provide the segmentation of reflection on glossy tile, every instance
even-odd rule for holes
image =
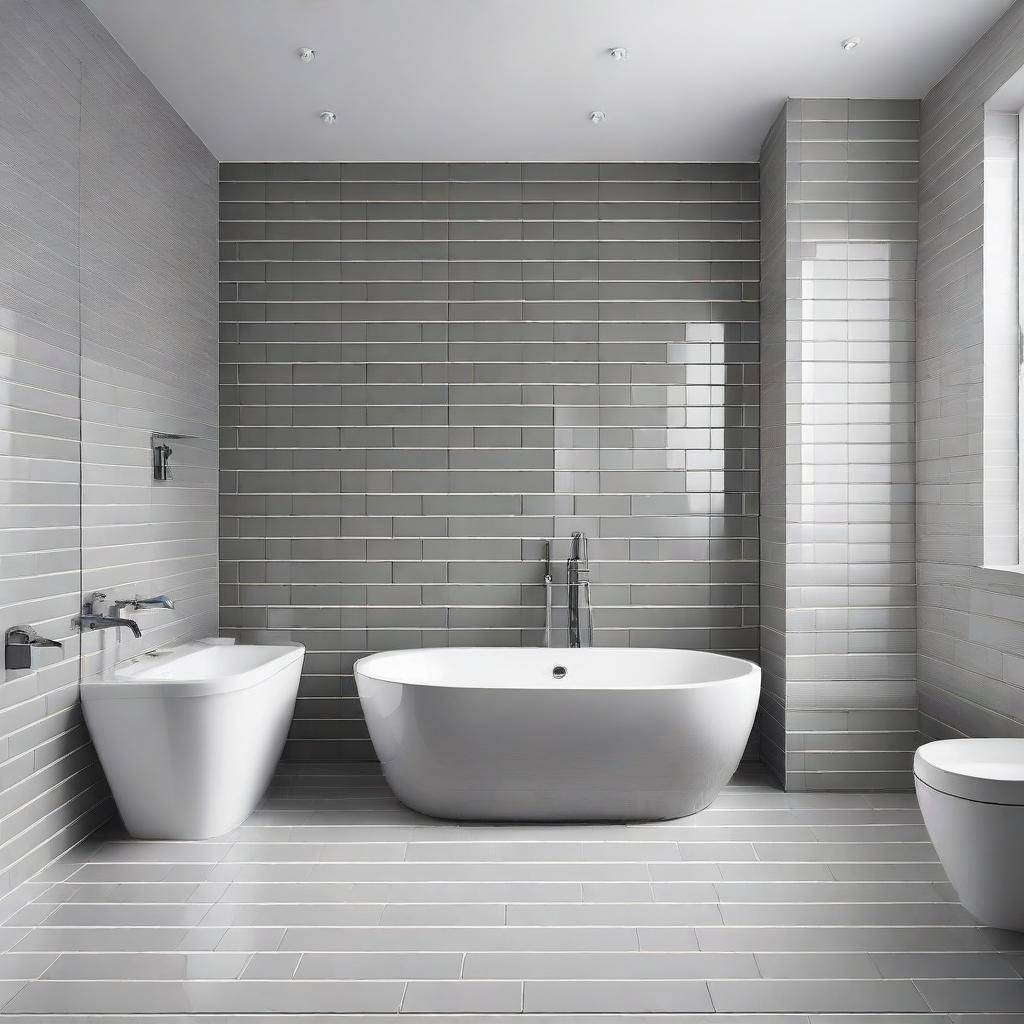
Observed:
[[[846,100],[789,100],[762,147],[762,282],[761,564],[763,697],[761,750],[789,789],[909,789],[911,758],[918,739],[916,679],[915,418],[915,307],[918,102],[895,101],[863,121]]]

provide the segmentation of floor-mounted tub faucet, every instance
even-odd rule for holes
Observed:
[[[590,595],[589,562],[586,537],[581,531],[571,533],[570,552],[567,562],[568,604],[568,644],[570,648],[578,648],[582,646],[593,646],[593,615]],[[580,627],[580,594],[583,590],[587,611],[587,636],[584,645]]]
[[[546,540],[544,551],[544,575],[543,579],[545,591],[545,612],[543,642],[543,647],[551,648],[552,612],[552,598],[553,580],[551,568],[551,542]]]

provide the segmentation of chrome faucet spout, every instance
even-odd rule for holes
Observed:
[[[141,638],[142,634],[141,630],[137,623],[131,619],[93,614],[83,614],[73,621],[84,631],[100,629],[125,627],[131,630],[135,638]]]

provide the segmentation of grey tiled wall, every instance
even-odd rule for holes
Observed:
[[[352,686],[351,663],[368,650],[441,645],[538,644],[543,618],[542,544],[553,536],[555,559],[565,560],[569,532],[583,528],[592,539],[596,643],[707,649],[757,655],[758,217],[756,165],[504,165],[235,164],[222,166],[221,623],[238,637],[289,637],[309,649],[289,757],[320,760],[372,758]],[[558,642],[564,643],[564,566],[557,565]]]
[[[0,245],[5,269],[0,277],[0,341],[2,390],[0,436],[0,628],[27,623],[66,645],[62,656],[35,671],[6,672],[0,663],[0,785],[0,889],[7,890],[80,838],[109,812],[106,789],[87,738],[78,705],[78,646],[70,621],[79,608],[80,511],[79,502],[78,133],[81,81],[72,40],[50,28],[60,4],[0,3]]]
[[[218,162],[95,20],[90,18],[92,32],[107,58],[83,61],[81,176],[81,243],[83,592],[103,591],[109,599],[168,594],[175,602],[174,610],[150,610],[136,616],[144,636],[136,641],[128,631],[102,631],[83,638],[83,674],[88,676],[102,666],[179,640],[216,634],[218,625],[217,564],[217,214]],[[172,480],[163,484],[152,480],[151,432],[186,435],[172,442]]]
[[[84,524],[86,581],[94,585],[149,584],[152,552],[177,531],[204,537],[179,556],[205,578],[207,624],[216,622],[215,390],[208,383],[215,366],[216,164],[79,0],[6,0],[0,7],[0,352],[0,628],[24,622],[65,643],[63,658],[34,671],[0,672],[0,889],[10,888],[69,847],[112,813],[109,794],[82,720],[77,691],[80,673],[78,633],[70,624],[81,604],[81,535]],[[165,518],[142,484],[149,456],[137,439],[150,410],[181,399],[179,363],[191,366],[190,393],[205,393],[207,483],[203,528],[187,515],[184,501]],[[80,505],[81,401],[87,410],[84,431],[86,498],[84,517]],[[181,526],[154,526],[150,518],[173,520]],[[150,647],[162,636],[147,633]]]
[[[1024,4],[1017,2],[927,97],[922,106],[920,282],[918,296],[918,532],[920,729],[927,738],[963,735],[1024,735],[1024,582],[1011,575],[984,571],[983,486],[984,377],[983,322],[984,201],[985,103],[1024,63]]]
[[[768,415],[762,441],[766,467],[762,485],[766,511],[762,593],[765,607],[762,647],[766,664],[765,755],[791,789],[888,789],[909,786],[912,752],[916,744],[914,494],[914,358],[919,104],[915,101],[804,100],[790,100],[764,146],[766,243],[763,364]]]

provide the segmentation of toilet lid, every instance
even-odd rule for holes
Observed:
[[[934,789],[953,796],[983,802],[1024,806],[1024,739],[979,739],[938,740],[921,746],[915,754],[914,771],[917,778]]]

